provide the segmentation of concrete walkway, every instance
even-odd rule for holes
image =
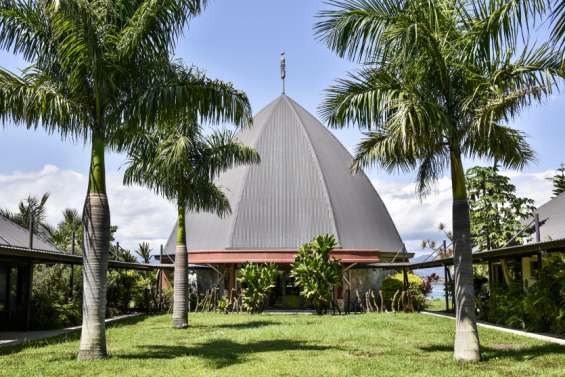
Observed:
[[[50,330],[28,331],[4,331],[0,332],[0,347],[8,347],[20,345],[31,341],[43,339],[66,334],[75,331],[80,330],[82,326],[79,325],[62,329]],[[130,314],[118,316],[105,320],[106,324],[116,322],[121,320],[135,317],[143,315],[142,313],[133,313],[135,314]]]
[[[565,346],[565,339],[560,337],[529,332],[492,324],[478,321],[477,325],[481,327],[495,330],[512,334],[522,336],[528,337],[534,339],[552,343],[561,345]],[[450,314],[425,311],[420,312],[423,314],[455,320],[455,316]]]

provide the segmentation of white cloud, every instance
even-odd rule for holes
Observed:
[[[129,187],[122,185],[122,175],[118,173],[107,173],[107,186],[111,212],[111,223],[118,226],[116,238],[123,247],[134,248],[142,241],[150,242],[154,252],[158,251],[159,245],[165,243],[175,221],[175,212],[171,203],[147,190],[140,187]],[[30,195],[39,196],[46,192],[50,192],[50,197],[47,203],[48,221],[53,225],[58,223],[62,218],[61,212],[66,208],[75,208],[81,212],[86,193],[87,183],[86,175],[70,170],[64,170],[52,165],[45,165],[40,171],[22,172],[17,172],[7,175],[0,175],[0,207],[16,210],[19,201]]]
[[[387,207],[408,249],[415,252],[421,252],[420,243],[422,239],[442,240],[444,236],[436,229],[440,222],[445,223],[449,229],[451,222],[451,189],[450,180],[444,176],[434,187],[430,195],[420,199],[416,193],[414,184],[395,180],[372,179],[373,183]],[[171,203],[143,188],[123,186],[121,173],[107,173],[107,184],[113,225],[119,226],[116,238],[125,248],[135,248],[140,241],[148,241],[156,253],[159,245],[165,243],[175,221],[176,211]],[[81,210],[86,192],[87,181],[85,175],[72,170],[65,170],[53,165],[46,165],[39,171],[16,172],[6,175],[0,175],[0,207],[16,209],[18,202],[29,195],[40,196],[47,191],[51,194],[48,204],[48,221],[54,225],[62,219],[61,211],[69,207]],[[504,172],[518,188],[519,195],[530,197],[535,200],[538,206],[550,199],[552,183],[547,178],[553,175],[555,171],[547,171],[526,173],[520,172]]]
[[[535,201],[535,205],[539,207],[550,199],[552,195],[552,187],[553,189],[551,178],[556,174],[556,170],[548,170],[540,172],[533,172],[525,173],[513,171],[507,171],[502,173],[511,178],[512,183],[516,186],[518,195],[530,198]]]
[[[446,224],[447,228],[451,230],[451,209],[452,201],[450,180],[444,176],[434,187],[430,195],[420,199],[416,192],[414,183],[407,183],[396,181],[373,179],[372,182],[387,207],[408,250],[417,253],[424,252],[421,248],[421,240],[428,239],[440,241],[446,237],[437,229],[440,222]],[[520,196],[528,197],[534,199],[536,206],[540,206],[551,198],[552,182],[546,178],[553,177],[555,171],[547,170],[548,171],[526,173],[522,172],[506,171],[502,173],[510,177]]]

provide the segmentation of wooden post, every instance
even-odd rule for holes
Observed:
[[[159,310],[162,310],[163,298],[163,285],[162,287],[163,281],[163,277],[164,271],[162,268],[158,270],[158,286],[157,286],[159,298]],[[159,262],[161,266],[163,263],[163,246],[161,243],[160,248],[160,257]]]
[[[72,263],[70,266],[70,283],[69,281],[70,289],[70,297],[71,301],[73,300],[74,296],[74,266]],[[76,237],[75,232],[73,229],[71,241],[72,242],[71,247],[71,254],[75,256],[75,243]]]
[[[33,227],[34,223],[33,222],[33,215],[31,211],[31,208],[29,208],[29,248],[30,250],[33,249],[33,234],[34,236]]]
[[[537,275],[538,280],[541,279],[542,274],[543,260],[543,254],[544,253],[540,252],[537,254],[538,258],[538,277]]]
[[[445,300],[445,304],[446,312],[450,311],[449,310],[449,301],[448,282],[447,280],[448,276],[448,269],[446,265],[444,265],[444,282]]]
[[[494,274],[492,266],[492,262],[490,259],[488,262],[488,274],[489,292],[492,295],[493,290],[494,286]]]
[[[406,267],[403,267],[403,271],[404,289],[407,290],[408,288],[409,283],[408,276],[408,272]]]
[[[535,228],[535,233],[536,243],[539,243],[541,240],[540,226],[539,217],[539,213],[536,212],[534,216]]]
[[[28,330],[30,329],[31,309],[32,294],[33,276],[33,264],[30,262],[28,266],[24,275],[24,279],[27,280],[26,292],[25,303],[26,306],[25,311],[25,329]]]
[[[446,240],[443,240],[443,258],[447,258],[448,257],[447,252],[447,244]]]
[[[280,282],[281,280],[281,294],[282,296],[286,296],[286,277],[287,279],[286,273],[283,273],[279,276],[281,277]]]
[[[454,311],[456,310],[455,299],[455,295],[453,291],[451,291],[452,305],[452,307]],[[446,265],[447,271],[448,281],[451,286],[452,280],[451,274],[449,270]]]

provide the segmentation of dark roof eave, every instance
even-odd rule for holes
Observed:
[[[0,257],[5,257],[12,258],[17,260],[35,263],[56,263],[76,265],[82,265],[83,261],[83,257],[79,255],[74,255],[57,252],[24,248],[12,246],[0,245]],[[109,260],[107,265],[111,268],[124,269],[149,270],[164,269],[174,269],[174,265],[170,264],[166,264],[154,265],[142,263],[118,261],[114,260]]]
[[[565,251],[565,239],[561,239],[557,240],[547,241],[536,243],[532,243],[524,245],[520,245],[497,249],[479,252],[473,254],[473,262],[476,263],[504,257],[521,256],[527,256],[539,253],[545,251],[549,252],[558,251]],[[411,269],[419,269],[453,265],[453,257],[452,257],[429,261],[413,263],[409,264]]]

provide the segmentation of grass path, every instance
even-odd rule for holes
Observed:
[[[541,342],[491,330],[480,329],[484,361],[474,365],[461,365],[452,361],[451,353],[454,324],[451,320],[415,314],[395,314],[390,313],[341,316],[279,315],[191,314],[191,327],[186,330],[174,330],[170,328],[168,316],[142,317],[111,326],[108,331],[108,347],[111,358],[103,361],[87,362],[75,362],[79,333],[0,351],[0,376],[7,376],[186,376],[442,376],[565,376],[565,347]]]

